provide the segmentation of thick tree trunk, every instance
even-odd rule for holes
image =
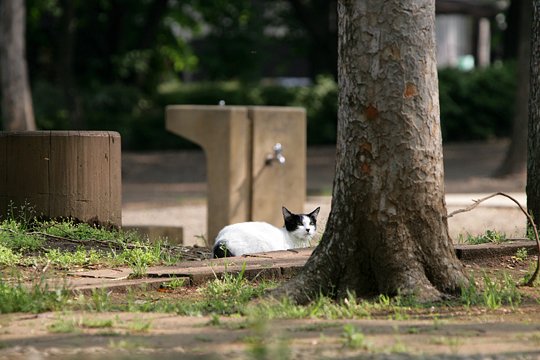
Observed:
[[[530,82],[528,135],[527,179],[526,191],[528,211],[532,214],[537,227],[540,225],[540,0],[533,1],[533,17],[531,35]]]
[[[530,64],[530,57],[531,23],[532,19],[531,10],[531,5],[527,0],[519,6],[520,10],[520,18],[518,38],[517,74],[518,86],[516,92],[515,114],[512,123],[512,133],[511,142],[507,151],[505,158],[500,166],[495,172],[495,176],[501,177],[524,173],[526,169],[527,157],[527,144],[528,112],[528,101],[530,88],[529,84]]]
[[[339,104],[337,160],[331,211],[323,238],[300,274],[275,292],[275,296],[288,295],[301,304],[322,293],[342,297],[350,290],[358,295],[412,293],[422,299],[439,299],[443,293],[455,293],[464,280],[461,264],[455,256],[448,233],[444,195],[443,171],[434,34],[435,0],[342,1],[338,4],[339,26]]]
[[[2,114],[3,128],[6,130],[36,130],[35,125],[25,52],[25,7],[24,0],[2,0],[0,3],[0,55],[2,102]]]

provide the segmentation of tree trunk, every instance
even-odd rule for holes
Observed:
[[[86,128],[82,111],[82,105],[75,81],[73,70],[73,56],[77,31],[76,2],[72,0],[61,0],[59,3],[62,10],[62,15],[60,19],[60,33],[56,36],[57,66],[57,79],[62,88],[64,97],[68,110],[70,126],[71,130],[81,130]]]
[[[444,193],[441,132],[440,127],[434,32],[435,0],[347,1],[343,0],[338,3],[339,29],[339,101],[337,159],[331,212],[321,242],[299,275],[274,292],[275,296],[287,295],[299,303],[306,303],[321,293],[341,297],[353,290],[359,297],[381,293],[393,295],[400,293],[414,294],[420,299],[429,300],[438,299],[445,293],[456,293],[464,280],[461,263],[456,257],[448,234]]]
[[[529,110],[528,135],[527,179],[526,191],[528,210],[533,216],[536,226],[539,227],[540,223],[540,0],[533,1],[533,17],[531,34],[530,83]]]
[[[527,141],[528,101],[530,88],[529,84],[530,64],[530,57],[531,23],[532,19],[531,10],[531,3],[525,1],[519,6],[520,10],[520,17],[518,39],[517,74],[517,80],[518,86],[516,92],[515,114],[512,123],[512,134],[511,141],[504,160],[500,166],[495,172],[495,176],[501,177],[524,173],[526,169],[527,157]]]
[[[0,56],[1,78],[2,104],[2,114],[3,128],[6,130],[36,130],[35,125],[25,52],[25,7],[24,0],[4,0],[0,2]]]
[[[331,0],[315,1],[289,0],[296,18],[304,27],[309,39],[309,52],[311,65],[310,74],[312,78],[322,73],[327,73],[332,75],[337,79],[337,57],[335,51],[337,43],[336,24],[336,0]]]

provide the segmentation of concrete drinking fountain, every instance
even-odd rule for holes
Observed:
[[[278,226],[283,225],[281,206],[285,206],[294,212],[303,212],[306,195],[306,114],[304,108],[284,107],[171,105],[166,108],[166,126],[167,130],[200,145],[205,152],[207,165],[208,197],[207,226],[207,241],[211,243],[221,228],[229,224],[246,221],[265,221]]]

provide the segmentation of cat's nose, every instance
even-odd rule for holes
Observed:
[[[311,231],[311,229],[306,229],[306,232],[309,234]]]

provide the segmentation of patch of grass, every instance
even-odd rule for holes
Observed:
[[[511,306],[518,305],[521,301],[521,296],[517,289],[515,282],[506,272],[502,281],[503,282],[498,283],[492,280],[488,276],[484,276],[484,289],[483,293],[484,305],[491,309],[496,309],[500,307],[504,304],[507,304]]]
[[[135,277],[140,277],[145,275],[149,266],[160,264],[174,264],[182,257],[174,255],[174,250],[164,242],[156,242],[150,243],[147,239],[143,240],[137,233],[111,230],[72,221],[47,221],[27,220],[21,221],[14,218],[9,218],[0,222],[0,266],[25,266],[29,264],[38,264],[45,261],[53,267],[59,269],[68,269],[74,266],[93,266],[97,265],[112,266],[131,266]],[[96,251],[96,246],[102,249]],[[57,241],[60,245],[56,246]]]
[[[44,238],[37,234],[29,234],[27,230],[27,224],[10,219],[7,219],[0,222],[0,245],[12,250],[21,252],[30,251],[35,251],[42,248],[44,242]]]
[[[131,277],[138,278],[145,276],[149,267],[160,263],[162,259],[162,254],[160,244],[156,244],[152,245],[124,249],[116,258],[116,261],[120,264],[126,264],[131,267],[132,271]]]
[[[114,340],[110,340],[108,346],[110,349],[127,350],[136,350],[144,346],[141,342],[134,339],[123,339],[121,340],[116,341]]]
[[[88,310],[92,311],[101,312],[108,311],[112,310],[112,305],[110,295],[112,294],[105,289],[93,289],[90,297],[87,301],[83,295],[80,299],[81,302],[85,304]]]
[[[243,339],[248,345],[247,351],[249,358],[256,359],[288,359],[291,357],[291,353],[289,343],[287,340],[273,333],[268,329],[267,322],[267,318],[258,316],[250,316],[248,322],[248,329],[250,330],[250,334]]]
[[[372,346],[370,342],[366,338],[364,334],[357,328],[351,324],[345,324],[343,327],[342,337],[344,346],[348,347],[352,349],[356,349],[369,350]]]
[[[220,318],[219,315],[215,314],[211,314],[211,318],[207,324],[207,325],[214,326],[220,326],[221,324]]]
[[[127,232],[114,230],[110,230],[85,223],[76,223],[67,219],[66,221],[49,221],[37,222],[34,226],[38,232],[42,232],[49,235],[76,240],[88,240],[109,241],[117,243],[137,242],[141,240],[139,236],[134,232]]]
[[[13,266],[21,261],[21,255],[16,253],[11,249],[5,246],[0,243],[0,266]]]
[[[401,354],[410,352],[407,346],[407,345],[400,340],[398,340],[388,349],[390,353],[396,353]]]
[[[52,333],[74,333],[79,331],[78,327],[76,323],[73,319],[59,319],[47,327],[48,331]]]
[[[83,319],[80,324],[80,326],[86,328],[95,329],[112,328],[114,324],[113,320],[109,319]]]
[[[498,281],[494,281],[486,274],[483,275],[483,281],[480,288],[480,284],[476,283],[472,275],[469,279],[469,283],[462,286],[461,300],[465,306],[469,307],[473,305],[481,305],[493,310],[499,308],[503,305],[518,306],[521,302],[521,295],[518,290],[514,280],[505,272],[502,279]]]
[[[166,289],[173,290],[180,288],[184,286],[186,281],[186,278],[178,277],[173,277],[173,279],[169,281],[165,282],[161,284],[161,287]]]
[[[517,250],[516,253],[512,258],[519,262],[524,262],[528,257],[528,252],[526,248],[521,248]]]
[[[484,234],[476,235],[467,234],[466,237],[460,234],[458,239],[458,243],[462,243],[471,245],[475,245],[487,243],[492,243],[499,244],[508,241],[506,234],[495,230],[486,230]]]
[[[152,321],[140,318],[136,318],[129,323],[128,326],[129,331],[134,332],[140,333],[147,332],[149,331],[152,325]]]
[[[31,286],[24,286],[22,283],[12,284],[0,279],[0,313],[26,312],[35,313],[58,310],[64,308],[70,296],[66,290],[49,291],[46,285],[41,282],[35,284]]]
[[[45,258],[51,262],[55,266],[62,269],[68,269],[74,266],[85,266],[94,265],[98,264],[103,261],[103,256],[97,251],[93,249],[89,250],[84,249],[79,247],[75,252],[63,251],[56,249],[49,249],[45,255]]]
[[[256,307],[253,307],[249,310],[256,313],[264,313],[268,318],[289,319],[315,318],[326,319],[341,319],[364,318],[369,318],[373,310],[378,307],[378,304],[366,301],[358,301],[353,293],[349,293],[348,297],[337,302],[326,296],[319,296],[308,304],[303,306],[294,304],[287,298],[277,301],[264,301],[259,303]]]
[[[215,313],[225,315],[236,313],[244,314],[247,305],[250,300],[263,294],[265,290],[274,285],[269,282],[263,281],[254,284],[250,283],[244,276],[245,268],[245,262],[239,274],[224,273],[222,277],[209,282],[202,289],[202,293],[204,297],[204,306],[209,313]]]
[[[248,310],[255,313],[260,313],[269,318],[283,318],[287,319],[304,318],[338,319],[369,318],[376,312],[388,314],[389,318],[400,320],[407,319],[410,317],[407,312],[413,307],[425,306],[415,302],[412,298],[397,296],[392,298],[382,294],[376,301],[362,300],[358,300],[354,293],[349,293],[346,298],[336,301],[328,297],[320,296],[315,299],[306,305],[302,306],[291,303],[289,299],[285,298],[279,301],[261,301],[256,307],[252,307]]]

